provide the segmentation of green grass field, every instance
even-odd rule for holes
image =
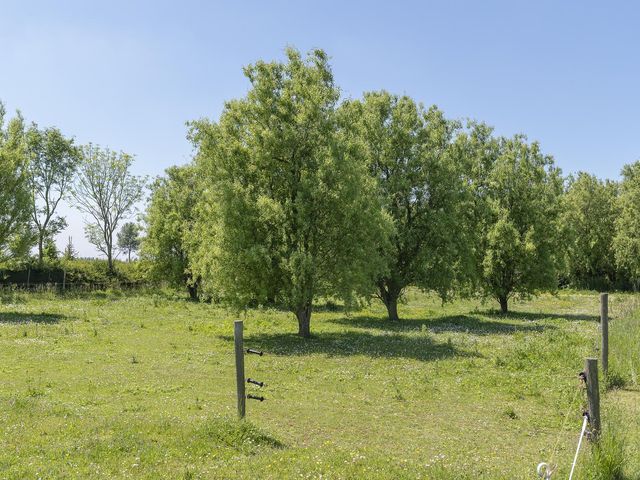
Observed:
[[[53,295],[4,294],[0,311],[0,479],[121,478],[253,478],[396,478],[453,478],[532,479],[538,462],[550,460],[556,443],[557,478],[567,478],[581,423],[578,375],[585,357],[598,355],[598,298],[596,293],[568,292],[513,304],[513,313],[502,317],[480,302],[464,301],[443,305],[435,298],[413,292],[400,312],[406,319],[397,325],[386,322],[379,304],[350,314],[333,305],[319,306],[312,316],[313,339],[298,339],[292,314],[271,310],[251,310],[244,316],[246,345],[269,352],[265,357],[246,356],[246,375],[266,382],[264,403],[248,401],[246,422],[236,421],[233,340],[234,313],[212,305],[192,303],[160,294],[134,296],[106,293],[64,298]],[[602,396],[605,417],[622,419],[619,435],[625,439],[625,478],[637,478],[640,470],[640,400],[635,367],[638,361],[638,319],[633,295],[611,295],[612,368],[627,385]],[[584,479],[591,446],[585,445],[577,470]]]

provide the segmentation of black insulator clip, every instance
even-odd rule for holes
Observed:
[[[578,376],[579,377],[581,381],[586,383],[587,379],[586,373],[583,371],[579,373]]]
[[[247,379],[247,383],[253,384],[259,386],[259,387],[263,387],[264,386],[264,382],[261,382],[254,379],[248,378]]]
[[[265,400],[265,398],[261,396],[256,396],[249,394],[245,397],[248,399],[251,399],[260,401],[261,402]]]
[[[250,348],[246,350],[246,353],[251,354],[255,354],[261,356],[263,356],[264,352],[256,350]]]
[[[584,418],[585,416],[590,424],[591,419],[590,418],[589,412],[587,411],[583,411],[583,416]]]

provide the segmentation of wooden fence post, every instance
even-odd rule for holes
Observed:
[[[243,320],[238,320],[234,322],[235,363],[236,367],[237,397],[237,404],[238,414],[240,418],[244,418],[245,414],[245,400],[246,402],[245,390],[244,353],[243,344]]]
[[[598,376],[597,359],[593,358],[585,358],[585,376],[588,406],[589,419],[594,441],[598,438],[601,429],[600,414],[600,404],[599,391]]]
[[[600,293],[600,318],[602,341],[601,349],[602,365],[603,374],[606,376],[608,372],[608,293]]]

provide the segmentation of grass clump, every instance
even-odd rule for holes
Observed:
[[[637,479],[637,476],[631,477],[625,475],[625,470],[627,462],[626,445],[624,431],[621,427],[621,421],[619,415],[608,411],[603,422],[602,432],[597,442],[590,444],[590,451],[587,456],[581,470],[581,474],[580,478],[584,480],[626,480]]]
[[[275,438],[259,429],[248,420],[240,420],[218,417],[213,417],[208,419],[196,434],[199,438],[212,446],[222,447],[226,447],[244,455],[253,455],[264,449],[283,449],[285,445]]]
[[[627,381],[624,375],[616,371],[612,371],[610,370],[604,379],[605,383],[605,390],[612,390],[624,388],[627,385]]]

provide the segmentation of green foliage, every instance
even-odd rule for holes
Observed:
[[[38,254],[40,263],[46,254],[44,245],[67,226],[65,218],[55,215],[59,202],[68,195],[80,158],[80,149],[74,145],[74,140],[65,138],[59,130],[55,128],[40,130],[36,124],[32,124],[26,134],[26,143],[29,160],[29,185],[31,192],[31,219],[37,233]]]
[[[197,172],[193,165],[172,168],[167,169],[165,177],[158,178],[152,186],[150,201],[145,217],[147,233],[142,245],[142,257],[149,262],[151,279],[167,281],[175,287],[188,287],[192,297],[196,298],[198,294],[198,278],[193,275],[190,259],[192,244],[197,242],[197,238],[192,232],[194,224],[196,206],[201,194],[197,180]]]
[[[567,260],[566,265],[568,278],[573,285],[602,290],[606,290],[619,283],[620,279],[616,269],[612,243],[616,216],[618,187],[615,182],[598,180],[595,176],[580,171],[576,177],[569,177],[566,192],[562,199],[563,203],[562,224]]]
[[[494,150],[495,157],[485,163],[486,156],[478,155],[484,164],[476,166],[475,190],[477,206],[484,215],[479,216],[478,239],[481,256],[481,287],[485,295],[499,301],[502,311],[506,312],[509,299],[515,296],[527,296],[545,290],[554,290],[557,286],[557,278],[562,259],[559,234],[560,198],[562,191],[562,178],[551,157],[542,154],[537,143],[527,143],[524,136],[516,136],[509,139],[500,137]],[[492,151],[483,145],[481,151]]]
[[[126,222],[122,227],[120,231],[117,235],[117,245],[120,251],[127,255],[127,260],[131,262],[131,254],[135,252],[140,248],[141,240],[140,235],[141,227],[135,223],[131,222]]]
[[[14,257],[23,255],[27,253],[32,240],[32,233],[28,227],[29,215],[28,164],[24,141],[24,120],[19,113],[5,125],[5,106],[0,102],[0,264]]]
[[[617,266],[629,275],[637,288],[640,283],[640,160],[623,168],[622,173],[623,178],[621,183],[618,207],[619,214],[615,221],[615,237],[613,242],[616,262]]]
[[[105,260],[95,259],[79,259],[57,258],[52,251],[54,245],[50,245],[49,252],[45,248],[45,255],[42,262],[32,258],[19,263],[15,263],[9,268],[3,269],[0,275],[0,283],[7,285],[15,285],[24,286],[28,279],[32,286],[40,285],[44,287],[49,284],[56,284],[60,285],[65,281],[68,288],[72,290],[76,287],[88,287],[117,288],[123,285],[131,286],[135,284],[142,285],[147,283],[148,276],[144,262],[126,262],[114,261],[115,273],[109,273],[108,265]]]
[[[308,336],[313,298],[336,296],[352,302],[358,294],[370,292],[374,276],[383,267],[375,254],[385,219],[375,195],[375,186],[358,154],[359,149],[338,133],[335,109],[339,96],[325,52],[314,50],[305,60],[296,50],[287,49],[287,63],[255,63],[244,70],[252,86],[246,97],[227,103],[218,123],[197,122],[192,133],[198,149],[199,174],[203,180],[203,200],[197,225],[200,248],[196,265],[208,288],[237,306],[243,307],[255,303],[274,302],[297,314],[300,335]]]
[[[59,251],[57,247],[56,243],[52,238],[48,238],[44,240],[43,251],[43,259],[45,258],[50,261],[56,261],[59,256]]]
[[[385,270],[376,280],[378,296],[386,305],[391,319],[397,319],[397,301],[409,284],[435,291],[443,298],[450,296],[455,286],[465,280],[473,264],[464,260],[470,258],[471,243],[466,240],[469,229],[465,227],[464,209],[468,194],[460,169],[461,165],[452,148],[452,142],[459,125],[446,119],[441,111],[434,106],[427,111],[407,96],[399,97],[383,92],[365,93],[363,101],[346,102],[340,108],[342,128],[351,134],[363,151],[363,155],[371,176],[375,179],[386,212],[393,222],[389,242],[384,235],[379,238],[377,249],[385,264]]]
[[[63,256],[65,260],[74,260],[77,256],[77,252],[73,244],[72,238],[73,237],[69,236],[67,244],[65,247]]]

